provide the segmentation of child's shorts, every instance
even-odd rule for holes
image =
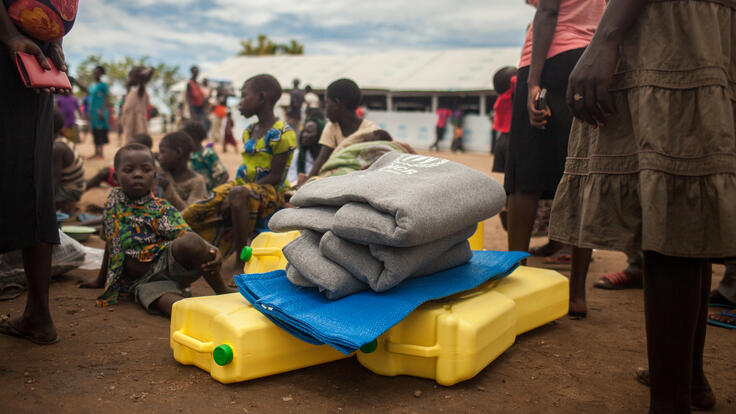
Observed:
[[[150,307],[153,303],[166,293],[175,293],[184,296],[189,296],[183,290],[200,277],[201,273],[199,269],[188,270],[176,261],[170,248],[169,248],[155,260],[150,270],[133,285],[130,290],[133,292],[136,302],[152,313],[158,313]]]

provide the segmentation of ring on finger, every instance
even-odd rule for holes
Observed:
[[[583,96],[581,94],[575,93],[573,96],[573,100],[577,102],[583,99]]]

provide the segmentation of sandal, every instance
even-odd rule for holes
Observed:
[[[695,390],[697,394],[691,395],[691,409],[697,411],[703,411],[712,410],[715,405],[715,397],[712,390],[709,385],[706,384],[706,388],[699,390]],[[649,369],[644,368],[636,368],[636,375],[638,382],[648,387],[652,386],[651,385]]]
[[[18,297],[25,291],[25,287],[23,285],[16,283],[7,283],[7,284],[0,286],[0,301],[10,300],[14,299]]]
[[[641,277],[635,277],[623,271],[607,274],[601,277],[594,285],[594,287],[602,289],[616,290],[637,288],[641,289],[643,286]]]
[[[708,316],[707,322],[712,325],[721,327],[729,329],[736,329],[736,310],[727,310],[720,313],[710,313]],[[721,317],[723,319],[715,319]]]
[[[563,253],[555,256],[546,257],[544,261],[545,264],[562,265],[568,265],[572,263],[572,255],[567,253]]]

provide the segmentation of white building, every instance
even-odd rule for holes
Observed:
[[[327,55],[234,57],[221,62],[203,73],[202,78],[230,79],[237,91],[246,79],[259,73],[269,73],[277,78],[285,90],[291,89],[292,79],[300,79],[302,88],[309,84],[319,94],[332,82],[339,78],[351,78],[362,88],[364,97],[363,104],[368,109],[367,118],[377,123],[394,137],[418,148],[426,149],[435,140],[436,108],[451,107],[458,102],[467,115],[464,122],[464,145],[467,150],[488,152],[490,148],[490,123],[488,115],[497,96],[492,87],[492,76],[501,67],[518,65],[520,48],[507,48],[484,48],[435,51],[412,51],[382,52],[348,56]],[[235,115],[236,123],[235,134],[239,133],[247,121]],[[450,128],[442,144],[445,148],[449,146]]]

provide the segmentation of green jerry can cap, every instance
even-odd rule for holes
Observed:
[[[218,365],[223,366],[229,364],[233,359],[234,354],[231,347],[227,344],[223,344],[216,347],[213,351],[213,359]]]
[[[253,250],[250,246],[245,246],[242,250],[240,254],[240,258],[243,262],[247,262],[252,258]]]
[[[360,348],[360,351],[367,354],[374,352],[377,348],[378,346],[377,339],[374,339],[374,340],[368,343],[367,343]]]

